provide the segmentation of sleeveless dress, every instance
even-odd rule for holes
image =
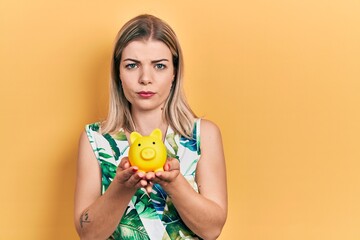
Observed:
[[[144,239],[156,240],[201,239],[188,228],[181,219],[171,200],[159,184],[154,184],[152,193],[148,194],[143,188],[138,189],[129,203],[119,224],[113,233],[108,239],[125,240],[146,240]],[[100,123],[95,123],[86,125],[85,129],[91,145],[100,166],[102,175],[101,186],[101,194],[104,194],[115,176],[117,167],[123,157],[128,156],[129,144],[123,128],[113,135],[100,133]],[[173,129],[169,126],[167,130],[164,143],[167,149],[168,156],[179,160],[181,173],[192,187],[198,192],[198,188],[195,179],[195,174],[200,155],[200,119],[196,119],[193,129],[192,140],[174,133]]]

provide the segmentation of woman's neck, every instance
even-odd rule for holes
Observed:
[[[164,134],[167,129],[168,124],[162,115],[162,112],[152,111],[144,111],[138,112],[140,111],[135,111],[132,113],[132,117],[135,125],[135,131],[136,131],[143,135],[149,135],[155,128],[159,128]]]

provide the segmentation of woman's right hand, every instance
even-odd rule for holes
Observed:
[[[114,180],[115,180],[124,187],[129,189],[136,190],[139,188],[143,187],[147,187],[149,183],[148,182],[145,178],[145,173],[138,171],[138,167],[136,166],[131,166],[129,162],[128,157],[123,157],[117,169],[116,175]]]

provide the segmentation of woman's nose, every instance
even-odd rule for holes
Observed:
[[[145,84],[143,85],[151,84],[152,82],[152,78],[151,69],[147,67],[143,67],[142,70],[139,80],[140,84]]]

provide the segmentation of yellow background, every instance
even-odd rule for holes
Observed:
[[[296,239],[360,240],[360,149],[360,2],[355,0],[316,1],[311,0],[197,1],[90,1],[46,0],[20,1],[0,0],[0,77],[1,81],[0,96],[1,109],[0,239],[77,239],[73,224],[73,197],[78,138],[85,124],[103,119],[107,111],[109,64],[113,41],[118,30],[127,20],[141,13],[152,13],[167,21],[176,31],[184,50],[186,67],[186,90],[189,101],[198,114],[216,122],[222,130],[228,173],[229,209],[228,219],[220,239],[267,240]]]

